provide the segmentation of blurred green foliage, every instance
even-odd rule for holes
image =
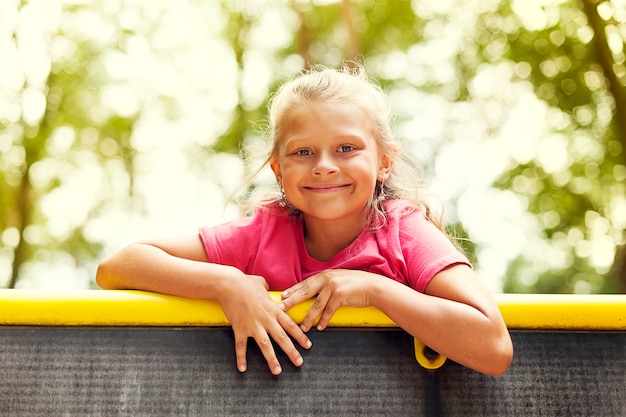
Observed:
[[[626,200],[626,104],[626,70],[624,64],[626,13],[618,0],[572,0],[536,3],[511,0],[480,2],[451,2],[448,8],[429,0],[370,0],[263,2],[225,0],[217,4],[223,23],[218,33],[234,56],[237,101],[229,111],[228,122],[217,137],[188,149],[192,164],[220,153],[245,154],[248,143],[259,137],[259,121],[264,119],[267,100],[251,100],[244,84],[245,73],[255,70],[254,50],[260,53],[269,69],[267,90],[272,92],[294,67],[319,63],[335,67],[345,60],[358,60],[388,90],[412,89],[439,95],[449,102],[472,102],[477,96],[470,86],[483,68],[503,64],[512,70],[511,82],[526,83],[555,116],[550,132],[566,139],[567,163],[555,171],[536,157],[523,161],[512,159],[493,186],[523,195],[529,212],[536,216],[546,247],[551,247],[565,260],[554,268],[522,254],[510,263],[503,284],[505,292],[622,292],[626,290],[626,267],[623,262],[626,221],[618,211]],[[119,82],[106,67],[106,53],[132,54],[131,45],[142,37],[149,47],[167,16],[167,11],[156,12],[147,3],[134,6],[138,17],[131,25],[124,5],[112,7],[110,2],[98,1],[84,4],[73,2],[60,6],[60,22],[78,21],[84,12],[97,13],[112,31],[105,40],[85,39],[69,25],[60,24],[45,38],[49,49],[62,44],[66,53],[48,56],[49,72],[40,86],[24,73],[11,89],[4,85],[0,91],[4,108],[13,108],[0,116],[0,273],[8,274],[7,287],[15,287],[23,267],[33,262],[48,262],[59,254],[71,257],[77,266],[92,265],[101,255],[102,243],[84,233],[85,222],[116,205],[114,179],[124,171],[127,208],[137,209],[140,193],[134,183],[139,152],[132,139],[143,109],[141,99],[136,109],[124,115],[103,106],[101,92],[106,86]],[[110,188],[102,190],[84,220],[70,226],[62,233],[49,231],[50,218],[41,210],[42,200],[86,164],[98,163],[103,175],[111,180]],[[271,12],[278,16],[290,35],[287,41],[265,48],[258,46],[258,29]],[[590,255],[599,235],[612,242],[613,266],[598,265]],[[18,103],[34,91],[45,97],[45,108],[35,120],[29,119]],[[450,229],[472,259],[478,262],[480,248],[471,243],[472,236],[454,218]],[[182,106],[165,93],[144,99],[159,102],[171,119],[181,118]],[[17,60],[24,34],[9,26],[0,35]],[[183,5],[212,20],[218,12],[200,1]],[[28,5],[23,2],[10,11],[16,15],[26,14]],[[455,39],[449,52],[443,51],[443,39]],[[423,162],[431,170],[437,156]],[[443,137],[442,142],[453,141],[455,137]]]

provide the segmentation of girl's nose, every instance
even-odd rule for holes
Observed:
[[[325,153],[318,153],[318,158],[316,158],[314,168],[313,166],[312,173],[315,175],[325,175],[333,173],[337,171],[338,169],[337,165],[333,158]]]

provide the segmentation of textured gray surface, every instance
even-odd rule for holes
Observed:
[[[512,334],[515,351],[514,363],[504,377],[488,378],[466,370],[459,366],[443,367],[438,375],[441,400],[441,415],[450,416],[584,416],[595,417],[626,416],[626,333],[593,333],[521,332]]]
[[[301,370],[289,365],[285,357],[280,357],[285,372],[279,377],[272,377],[256,346],[249,349],[249,371],[242,375],[236,370],[232,335],[229,330],[141,330],[55,329],[41,328],[37,329],[7,329],[0,331],[0,415],[17,416],[61,415],[82,416],[108,416],[125,415],[144,416],[271,415],[397,415],[401,410],[426,409],[427,377],[411,357],[412,342],[403,332],[326,332],[312,335],[314,349],[303,353],[305,364]]]
[[[0,416],[155,416],[300,415],[481,416],[626,416],[626,333],[513,333],[516,355],[512,367],[504,376],[496,378],[484,376],[448,361],[442,369],[434,372],[421,369],[413,357],[412,339],[402,331],[338,331],[311,332],[314,348],[303,352],[305,363],[301,370],[289,365],[285,357],[280,357],[285,372],[279,377],[271,376],[256,346],[249,349],[249,371],[241,375],[235,368],[233,340],[230,330],[123,329],[0,328]]]

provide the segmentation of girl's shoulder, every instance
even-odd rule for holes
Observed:
[[[445,234],[429,219],[425,208],[421,207],[410,201],[398,199],[394,200],[385,201],[384,206],[386,214],[385,224],[383,229],[386,229],[388,233],[397,233],[401,236],[411,239],[421,239],[425,236],[440,235],[444,238]]]
[[[263,233],[267,231],[276,229],[291,230],[293,225],[298,223],[302,220],[299,215],[291,213],[287,208],[280,206],[277,202],[265,205],[257,206],[250,218],[250,223],[255,224],[259,231]]]
[[[262,204],[255,207],[253,215],[255,217],[276,219],[280,221],[289,221],[293,220],[296,216],[291,213],[286,207],[282,207],[278,202],[270,202],[272,203]]]
[[[202,229],[213,230],[252,229],[261,230],[270,227],[275,227],[277,223],[280,224],[293,221],[293,217],[288,214],[285,208],[280,207],[279,204],[269,204],[255,207],[253,211],[243,214],[240,216],[220,224],[213,226],[206,226]]]
[[[387,216],[387,220],[393,220],[400,221],[404,218],[411,215],[415,215],[419,216],[424,217],[424,209],[413,203],[407,200],[397,199],[391,200],[386,200],[383,204],[384,209]]]

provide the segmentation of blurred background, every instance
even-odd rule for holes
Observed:
[[[423,164],[426,188],[445,205],[447,222],[475,264],[476,269],[494,291],[536,293],[626,293],[626,68],[625,64],[626,0],[166,0],[0,1],[0,288],[76,289],[93,288],[97,261],[124,245],[143,238],[194,233],[200,226],[217,224],[238,216],[238,207],[226,202],[228,195],[253,168],[241,159],[261,144],[268,96],[281,82],[313,63],[336,67],[346,59],[359,60],[388,93],[397,114],[396,132]]]

